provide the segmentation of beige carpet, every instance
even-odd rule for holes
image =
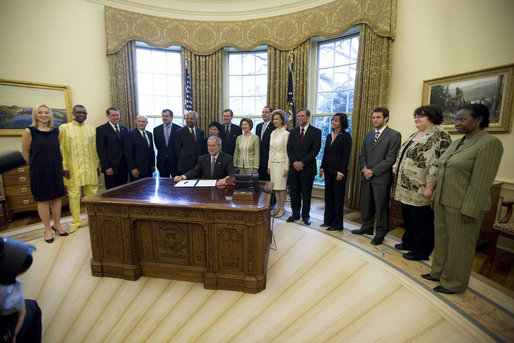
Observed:
[[[88,227],[83,228],[68,237],[56,237],[54,244],[46,244],[41,237],[28,241],[37,247],[32,268],[22,276],[26,296],[38,300],[43,312],[43,342],[51,342],[318,342],[467,342],[512,341],[514,324],[510,297],[500,306],[473,290],[462,295],[442,296],[430,290],[435,285],[418,277],[429,268],[426,264],[398,259],[401,253],[386,245],[375,247],[369,244],[369,236],[353,236],[347,231],[331,236],[318,229],[276,220],[274,232],[277,248],[269,253],[267,289],[258,294],[205,290],[203,284],[142,277],[137,281],[92,277],[89,263],[91,257]],[[11,233],[21,240],[31,228]]]

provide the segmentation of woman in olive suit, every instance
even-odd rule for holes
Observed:
[[[490,188],[496,176],[503,152],[503,148],[499,139],[487,133],[485,129],[489,124],[489,111],[487,107],[481,104],[472,104],[462,107],[457,113],[455,119],[455,127],[458,132],[465,135],[452,143],[439,159],[437,163],[438,170],[437,183],[434,194],[435,236],[435,251],[431,273],[422,275],[423,278],[433,281],[439,281],[440,285],[434,288],[434,291],[448,294],[464,292],[468,285],[475,253],[475,248],[484,214],[491,206]]]
[[[250,174],[258,172],[259,164],[259,158],[260,142],[259,137],[251,133],[251,130],[253,126],[252,120],[248,118],[242,118],[240,124],[243,133],[236,138],[236,144],[233,158],[234,162],[234,166],[238,169],[238,174]]]

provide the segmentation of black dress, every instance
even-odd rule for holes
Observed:
[[[60,145],[58,137],[59,131],[56,127],[49,132],[40,131],[34,127],[29,127],[32,138],[30,149],[29,162],[30,166],[29,173],[30,177],[31,191],[35,201],[47,201],[62,197],[66,194],[63,182],[63,171],[62,156],[60,150]]]

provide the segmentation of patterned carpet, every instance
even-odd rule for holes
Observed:
[[[395,242],[387,238],[385,244],[375,247],[369,243],[371,237],[351,235],[348,230],[358,227],[346,222],[347,230],[332,235],[319,228],[315,217],[311,226],[286,223],[284,217],[274,221],[275,249],[270,250],[267,289],[256,295],[227,291],[205,290],[202,284],[142,277],[137,281],[92,277],[89,263],[91,257],[88,226],[67,237],[57,237],[54,244],[45,244],[40,225],[31,225],[8,233],[13,238],[27,241],[37,247],[33,266],[22,276],[26,297],[37,299],[43,311],[43,342],[142,342],[186,341],[213,342],[310,342],[383,341],[387,342],[418,341],[462,342],[511,341],[514,336],[514,301],[511,297],[472,277],[469,291],[458,295],[442,295],[431,290],[436,284],[419,277],[429,271],[429,263],[406,261],[393,246]]]

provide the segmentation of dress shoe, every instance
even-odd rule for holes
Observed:
[[[304,224],[307,225],[311,225],[311,221],[308,217],[307,219],[303,219]]]
[[[454,294],[455,292],[445,288],[443,286],[439,285],[432,289],[437,292],[439,292],[445,294]]]
[[[405,253],[402,255],[405,259],[414,261],[421,260],[428,260],[428,257],[416,255],[412,252],[407,252],[409,253]]]
[[[289,222],[293,222],[300,219],[300,218],[293,216],[291,216],[285,221]]]
[[[49,239],[46,239],[45,237],[45,242],[48,243],[53,243],[54,242],[54,238],[53,237]]]
[[[409,250],[407,251],[413,250],[406,245],[402,243],[399,244],[395,244],[395,249],[402,250]]]
[[[320,224],[320,227],[329,227],[330,225],[330,224],[323,222],[324,223]]]
[[[57,233],[60,235],[58,236],[68,236],[69,234],[67,232],[59,233],[54,226],[52,226],[52,230]]]
[[[372,246],[373,245],[377,245],[382,244],[382,243],[384,239],[384,237],[376,237],[378,236],[374,237],[371,241]]]
[[[285,213],[283,210],[281,211],[276,211],[274,215],[273,216],[273,217],[278,218],[282,217]]]
[[[372,235],[373,234],[373,230],[371,229],[372,230],[367,229],[369,230],[363,229],[362,228],[360,229],[352,230],[351,233],[354,234],[362,235],[363,234],[368,234]]]
[[[338,229],[332,226],[329,226],[327,229],[327,231],[337,231]]]
[[[439,282],[441,280],[439,279],[434,277],[429,273],[427,274],[422,274],[421,277],[428,280],[433,281]]]

